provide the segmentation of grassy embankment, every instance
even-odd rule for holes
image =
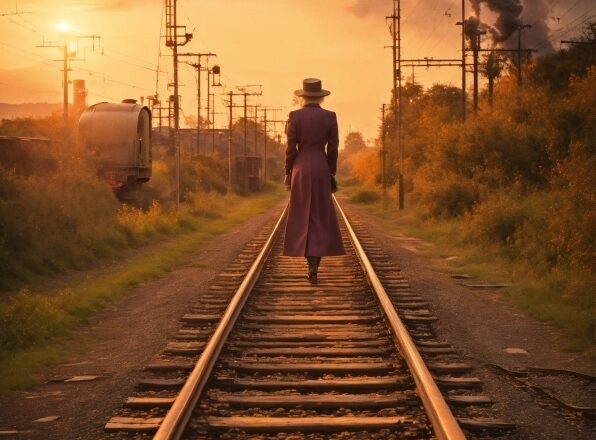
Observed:
[[[248,197],[222,194],[216,190],[220,179],[217,162],[187,167],[190,171],[199,169],[200,180],[215,187],[213,191],[186,191],[179,213],[156,199],[147,211],[119,205],[108,188],[83,167],[61,166],[48,172],[27,176],[4,172],[0,181],[0,222],[4,228],[0,234],[0,253],[3,294],[0,310],[0,390],[28,387],[38,382],[35,373],[44,366],[55,364],[74,352],[86,349],[81,342],[69,340],[69,332],[81,325],[110,302],[126,294],[139,283],[161,275],[185,261],[206,239],[220,234],[282,200],[285,192],[278,186],[268,186],[264,192]],[[157,163],[154,184],[159,189],[165,186],[163,180],[171,174],[167,166]],[[35,286],[53,284],[57,274],[66,279],[58,289],[40,289]],[[191,171],[188,179],[196,179]]]
[[[500,291],[507,302],[524,310],[531,316],[553,324],[562,330],[566,337],[565,348],[572,351],[580,350],[594,356],[593,331],[595,318],[592,298],[594,274],[583,268],[570,266],[550,267],[546,261],[538,262],[536,258],[528,258],[522,253],[513,252],[504,243],[480,238],[479,231],[482,227],[478,219],[467,218],[429,217],[424,206],[408,201],[408,208],[402,212],[397,208],[395,198],[383,201],[380,191],[373,189],[365,189],[355,186],[343,187],[347,198],[380,219],[386,232],[395,237],[415,237],[431,245],[417,247],[420,254],[432,259],[432,264],[440,270],[454,274],[467,274],[477,279],[492,283],[512,284]],[[395,187],[388,192],[394,197]]]
[[[353,191],[352,200],[366,205],[371,212],[384,219],[388,232],[410,235],[432,242],[434,246],[426,252],[439,257],[458,256],[443,263],[453,270],[497,282],[510,282],[514,285],[504,291],[504,298],[536,317],[559,326],[568,337],[568,348],[595,353],[596,303],[594,293],[596,282],[596,135],[594,122],[596,103],[596,67],[590,64],[591,56],[578,47],[539,59],[527,69],[525,87],[517,88],[514,73],[505,74],[497,81],[491,101],[482,96],[480,109],[462,122],[459,116],[460,91],[450,86],[436,85],[427,90],[416,84],[406,84],[403,114],[403,163],[407,211],[395,210],[395,170],[399,169],[396,143],[391,137],[393,116],[389,115],[385,123],[388,140],[387,167],[393,203],[384,208],[379,194],[380,172],[378,148],[359,148],[344,157],[343,172],[360,187]]]

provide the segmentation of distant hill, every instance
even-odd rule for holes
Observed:
[[[32,103],[14,104],[0,103],[0,119],[11,119],[21,117],[28,117],[39,118],[49,116],[54,112],[62,110],[62,103],[47,103],[43,102],[41,103]]]

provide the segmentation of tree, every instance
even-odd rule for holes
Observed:
[[[343,155],[349,156],[362,150],[367,147],[361,132],[351,132],[346,135],[344,143]]]
[[[503,57],[496,52],[489,52],[489,54],[485,56],[485,60],[483,65],[481,71],[488,80],[488,96],[489,104],[492,108],[493,102],[494,81],[500,76],[503,70],[505,61]]]

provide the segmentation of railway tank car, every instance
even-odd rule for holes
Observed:
[[[128,99],[118,103],[101,102],[93,105],[84,110],[80,117],[78,133],[80,145],[86,155],[92,159],[97,165],[102,178],[110,185],[118,197],[124,201],[137,201],[142,184],[150,180],[152,173],[151,113],[148,107],[140,105],[134,100]]]

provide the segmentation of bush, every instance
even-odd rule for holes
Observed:
[[[505,246],[509,246],[513,245],[517,233],[524,224],[528,217],[528,213],[520,201],[519,197],[513,197],[509,195],[502,194],[493,197],[485,201],[477,206],[468,218],[468,224],[472,233],[482,241],[490,243],[497,243]]]
[[[472,210],[476,203],[478,203],[480,197],[475,183],[470,179],[451,174],[440,173],[432,174],[431,168],[424,168],[422,172],[415,176],[413,182],[414,194],[417,199],[421,200],[425,210],[433,217],[458,217]]]
[[[26,176],[5,172],[0,173],[0,275],[0,288],[6,288],[10,279],[26,280],[32,273],[45,273],[63,270],[67,267],[78,267],[95,258],[96,242],[106,240],[115,243],[121,242],[118,238],[117,217],[118,203],[109,187],[98,180],[94,173],[79,161],[61,161],[55,173]]]
[[[381,198],[380,194],[376,190],[364,189],[359,189],[351,196],[350,200],[356,203],[369,204],[374,203],[380,200]]]

